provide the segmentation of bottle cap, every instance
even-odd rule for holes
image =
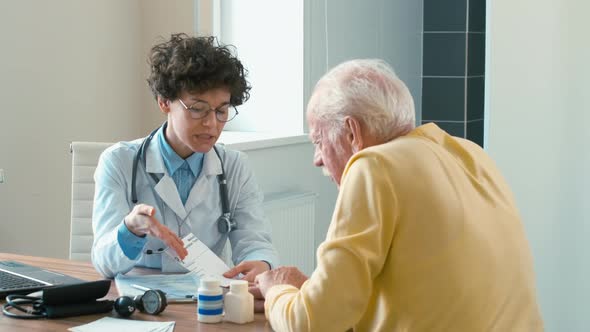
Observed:
[[[245,280],[232,280],[230,283],[230,291],[235,292],[239,292],[248,291],[248,282]]]
[[[204,288],[209,289],[220,287],[220,283],[218,279],[212,278],[204,278],[200,280],[200,287]]]

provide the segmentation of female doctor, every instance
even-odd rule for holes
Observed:
[[[169,40],[153,47],[149,59],[151,70],[148,82],[160,109],[167,117],[167,121],[145,138],[115,144],[104,151],[100,157],[95,174],[95,191],[92,223],[94,238],[91,256],[95,268],[106,277],[126,272],[137,266],[160,268],[164,272],[183,271],[183,267],[163,251],[169,247],[182,259],[188,254],[181,239],[191,232],[220,257],[227,241],[231,243],[233,267],[223,275],[230,278],[242,274],[244,279],[253,281],[255,276],[278,264],[277,254],[271,243],[269,225],[261,209],[262,196],[244,154],[215,145],[226,122],[232,120],[238,113],[234,107],[248,100],[250,87],[246,79],[246,71],[227,46],[218,45],[213,37],[189,37],[184,34],[175,34]]]

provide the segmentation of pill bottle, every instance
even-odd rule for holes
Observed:
[[[235,280],[230,282],[230,290],[225,296],[224,300],[225,320],[233,323],[242,324],[254,321],[254,299],[252,294],[248,290],[248,282],[244,280]]]
[[[221,322],[223,310],[223,295],[219,280],[212,278],[204,278],[200,280],[200,285],[198,289],[198,300],[197,307],[198,321],[205,323],[216,323]]]

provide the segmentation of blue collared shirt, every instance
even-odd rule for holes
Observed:
[[[201,171],[203,162],[204,154],[202,153],[194,153],[184,160],[174,151],[165,138],[163,132],[159,132],[161,133],[158,137],[158,143],[162,152],[163,160],[168,172],[173,179],[177,187],[182,203],[185,204],[191,189]]]
[[[162,152],[162,157],[168,173],[174,181],[183,204],[185,204],[191,189],[201,171],[204,157],[204,153],[194,153],[184,160],[176,153],[165,139],[164,131],[160,131],[157,135],[157,142]],[[131,259],[135,259],[139,254],[147,241],[146,237],[139,237],[129,231],[124,222],[119,226],[117,239],[120,246],[125,255]]]

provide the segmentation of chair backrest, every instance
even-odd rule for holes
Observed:
[[[72,155],[72,184],[71,207],[71,220],[70,241],[69,258],[73,260],[87,261],[91,260],[90,254],[93,241],[92,220],[92,216],[94,192],[94,181],[93,177],[98,161],[100,154],[114,143],[88,142],[72,142],[70,148]]]

